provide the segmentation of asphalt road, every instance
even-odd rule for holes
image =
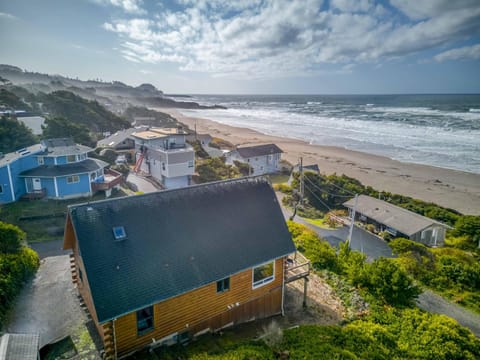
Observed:
[[[352,235],[352,240],[350,244],[351,248],[362,252],[366,254],[368,259],[372,260],[381,257],[393,257],[392,251],[387,242],[361,228],[355,226]],[[313,230],[321,237],[328,241],[332,246],[339,247],[339,243],[343,242],[348,238],[349,232],[349,228],[345,226],[341,228],[333,230],[325,229],[314,225],[307,222],[302,218],[296,215],[294,221],[305,225]],[[292,213],[290,210],[282,206],[282,212],[287,220],[291,217]]]

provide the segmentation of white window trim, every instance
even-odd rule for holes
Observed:
[[[72,184],[79,183],[80,181],[80,176],[78,175],[70,175],[72,176],[67,176],[66,180],[67,184]],[[77,181],[69,181],[69,178],[72,178],[72,180],[76,177],[77,179]]]
[[[44,156],[38,156],[37,159],[38,165],[44,165]]]
[[[275,265],[276,261],[275,260],[271,260],[258,265],[253,267],[252,270],[252,289],[256,289],[261,287],[274,281],[275,279]],[[270,276],[261,280],[260,280],[255,283],[254,280],[254,270],[259,267],[271,263],[273,263],[273,272],[272,276]]]
[[[78,158],[77,155],[70,155],[66,155],[66,162],[69,163],[73,163],[78,162]],[[73,156],[75,159],[73,161],[69,161],[69,157],[70,157]]]

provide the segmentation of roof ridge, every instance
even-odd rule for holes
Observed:
[[[368,195],[362,194],[360,194],[360,196],[364,196],[372,199],[378,202],[383,202],[387,204],[400,210],[405,213],[412,214],[432,222],[442,225],[447,225],[443,223],[434,219],[427,217],[416,212],[402,207],[385,200],[378,199],[374,197]]]
[[[90,206],[93,204],[108,203],[112,203],[120,201],[124,201],[126,199],[135,199],[148,197],[154,194],[165,193],[171,194],[169,193],[192,191],[199,188],[208,188],[220,185],[225,185],[235,183],[257,183],[263,180],[263,182],[271,184],[268,177],[264,175],[257,175],[255,176],[247,176],[243,177],[224,180],[220,180],[206,183],[192,185],[185,187],[173,189],[169,189],[161,190],[153,192],[141,194],[133,196],[124,196],[115,198],[99,200],[91,202],[89,201],[82,203],[69,205],[67,206],[68,210],[85,206]]]

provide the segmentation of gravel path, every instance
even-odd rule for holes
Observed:
[[[429,290],[425,290],[422,294],[420,294],[417,300],[417,305],[419,308],[432,313],[442,314],[450,317],[458,321],[458,323],[468,328],[478,337],[480,337],[480,316],[464,308],[449,301]]]

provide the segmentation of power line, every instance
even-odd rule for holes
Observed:
[[[331,208],[322,200],[308,187],[305,187],[305,189],[306,189],[321,203],[330,211],[331,211]]]
[[[357,195],[354,192],[350,191],[339,186],[335,184],[330,182],[329,184],[335,187],[340,190],[342,190],[354,196]],[[328,179],[327,179],[321,175],[318,176],[321,177],[323,179],[328,182]]]
[[[324,193],[330,196],[337,197],[347,198],[351,198],[351,196],[349,195],[343,195],[333,194],[327,191],[322,189],[317,185],[311,181],[308,177],[305,177],[306,180],[319,191]]]

